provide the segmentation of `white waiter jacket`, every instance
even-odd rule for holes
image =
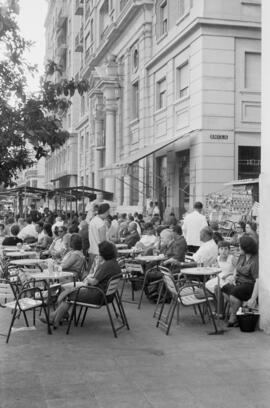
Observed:
[[[206,217],[195,210],[185,216],[183,226],[182,225],[183,234],[187,242],[187,245],[200,246],[201,243],[200,238],[200,231],[205,227],[208,225],[207,222]]]

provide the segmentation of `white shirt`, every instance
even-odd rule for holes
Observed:
[[[233,256],[229,255],[226,261],[220,261],[220,257],[218,257],[218,264],[222,271],[219,275],[219,278],[215,277],[211,279],[206,282],[206,287],[211,293],[215,293],[215,287],[219,284],[221,288],[228,283],[232,283],[234,278],[233,277],[234,267],[232,262],[233,260]]]
[[[183,234],[187,242],[187,245],[200,246],[201,242],[200,241],[200,231],[205,227],[208,225],[207,222],[206,217],[195,210],[185,216],[183,226],[182,225]]]
[[[210,266],[215,263],[217,262],[218,252],[218,247],[214,240],[212,239],[208,241],[203,243],[202,244],[201,246],[193,256],[193,259],[198,263],[203,263],[205,267],[206,266]]]
[[[21,231],[19,232],[18,237],[19,238],[23,240],[27,237],[33,237],[37,239],[38,238],[38,234],[37,232],[34,224],[29,224],[24,227],[23,227]]]
[[[56,221],[52,226],[52,232],[54,232],[56,225],[58,227],[62,227],[64,225],[64,221]]]
[[[38,244],[40,242],[45,235],[45,233],[43,229],[39,234],[38,232]]]
[[[142,235],[141,240],[137,242],[135,246],[139,248],[141,243],[145,249],[149,248],[153,246],[157,246],[159,242],[158,237],[157,237],[154,235]]]
[[[104,233],[104,239],[106,239],[106,226],[104,220],[101,219],[99,215],[97,215],[90,221],[89,226],[89,242],[90,246],[89,249],[89,253],[97,255],[99,255],[99,250],[98,245],[101,241],[100,237],[100,233]]]

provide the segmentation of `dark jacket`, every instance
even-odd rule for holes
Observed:
[[[23,242],[22,239],[19,238],[15,236],[11,236],[4,238],[4,241],[3,239],[2,245],[7,246],[15,246],[18,244],[16,243],[21,243]]]
[[[131,233],[125,238],[124,243],[128,245],[128,248],[132,248],[140,239],[140,237],[137,231],[135,233]]]
[[[170,244],[169,244],[166,254],[169,257],[171,257],[180,262],[184,262],[185,260],[185,254],[187,250],[187,244],[185,239],[184,236],[179,236],[179,237]]]

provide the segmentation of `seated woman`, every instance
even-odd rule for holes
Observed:
[[[94,277],[89,275],[81,282],[76,283],[76,288],[68,286],[59,296],[57,309],[50,316],[50,323],[56,328],[69,310],[70,304],[66,302],[67,295],[73,301],[76,297],[76,291],[78,287],[85,286],[96,286],[105,292],[109,281],[113,277],[121,274],[121,269],[117,262],[116,257],[117,252],[115,246],[111,243],[107,241],[102,241],[99,245],[100,256],[104,259],[103,263],[99,265]],[[80,289],[78,300],[87,303],[96,304],[100,304],[102,297],[98,291],[90,291],[86,289]],[[46,319],[42,317],[40,320],[46,324]]]
[[[234,246],[239,246],[240,239],[245,232],[245,223],[242,221],[241,221],[236,224],[236,230],[232,237],[230,244]]]
[[[140,236],[137,230],[137,224],[134,222],[130,222],[128,226],[128,233],[125,238],[124,243],[129,247],[127,248],[131,248],[140,240]]]
[[[20,231],[20,229],[19,225],[15,224],[13,224],[10,230],[11,236],[5,237],[2,243],[2,245],[7,246],[13,246],[18,244],[16,243],[21,243],[23,242],[22,239],[18,238],[18,236],[17,236]]]
[[[256,243],[253,238],[252,238],[246,234],[240,238],[240,256],[236,268],[235,279],[233,284],[230,283],[226,285],[220,290],[229,296],[230,308],[230,316],[228,324],[228,327],[236,327],[238,324],[236,315],[237,309],[241,306],[243,301],[248,301],[253,295],[254,286],[258,275],[259,264],[258,263],[258,248]]]
[[[173,265],[179,265],[180,263],[185,261],[185,256],[187,249],[187,243],[183,235],[182,234],[182,229],[180,225],[175,225],[172,230],[173,232],[173,238],[168,247],[165,253],[168,258],[169,256],[169,259],[164,262],[164,265],[170,264]]]
[[[144,232],[140,240],[136,243],[135,247],[142,250],[142,255],[147,255],[152,254],[153,250],[159,246],[159,240],[157,236],[155,235],[154,228],[152,223],[146,223],[145,225]]]
[[[52,228],[51,224],[47,224],[49,223],[43,225],[43,234],[36,246],[37,249],[42,251],[47,250],[48,250],[53,241],[52,235]]]
[[[257,233],[257,224],[254,222],[247,222],[246,225],[246,229],[245,227],[246,234],[247,234],[252,238],[254,239],[258,246],[259,241],[259,237]]]
[[[0,223],[0,237],[5,237],[6,236],[5,225],[2,223]]]
[[[58,227],[58,237],[57,235],[50,246],[48,251],[50,256],[51,256],[54,258],[61,258],[66,251],[64,237],[66,235],[67,231],[67,227],[63,225],[63,226]]]
[[[70,244],[70,249],[63,258],[61,264],[62,270],[65,271],[73,272],[74,276],[76,280],[80,280],[83,278],[80,275],[82,268],[83,265],[85,261],[85,258],[82,251],[82,240],[80,235],[76,233],[75,233],[71,235]]]

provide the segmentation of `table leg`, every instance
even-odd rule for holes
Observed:
[[[49,321],[48,326],[48,334],[50,334],[51,336],[52,332],[50,322],[50,310],[51,296],[50,281],[48,281],[48,294],[47,303],[47,307],[48,323]]]
[[[208,297],[207,291],[205,285],[206,281],[204,276],[203,288],[206,300],[210,315],[214,328],[214,332],[210,332],[207,334],[211,335],[215,335],[224,334],[224,330],[223,329],[219,329],[217,325],[214,317],[212,311]],[[217,308],[217,312],[219,315],[219,295],[218,293]],[[220,288],[219,275],[218,277],[218,288]]]

